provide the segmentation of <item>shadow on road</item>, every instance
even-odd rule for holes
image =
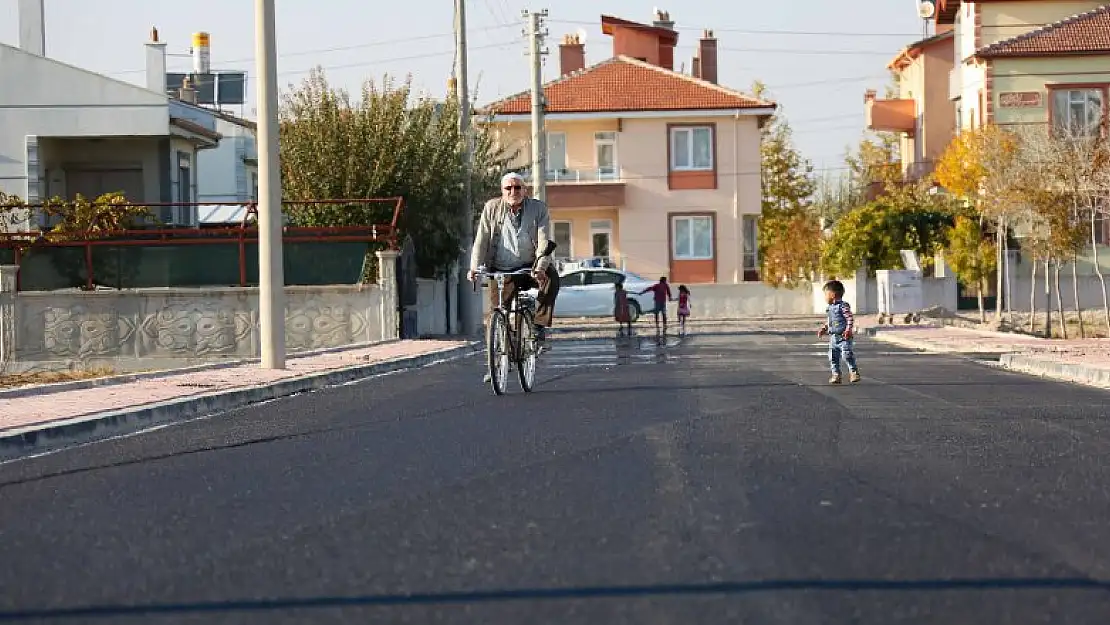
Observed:
[[[697,584],[666,584],[662,585],[508,589],[502,590],[322,597],[134,605],[108,605],[32,610],[0,611],[0,623],[39,619],[100,618],[147,615],[360,607],[423,606],[441,604],[471,604],[516,601],[599,599],[637,597],[721,595],[790,591],[831,591],[844,592],[877,591],[899,592],[922,591],[1069,590],[1109,591],[1110,583],[1084,578],[973,578],[967,579],[881,580],[843,580],[797,579]]]

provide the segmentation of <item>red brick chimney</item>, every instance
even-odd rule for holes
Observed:
[[[580,36],[576,34],[568,34],[563,37],[562,42],[559,47],[560,51],[560,75],[565,76],[576,71],[579,71],[585,68],[585,55],[584,44],[581,40]]]
[[[693,58],[691,66],[692,68],[692,76],[696,78],[701,78],[701,66],[700,59],[696,52]]]
[[[674,23],[667,12],[657,10],[652,24],[642,24],[607,15],[601,16],[603,34],[613,37],[613,56],[623,55],[639,59],[645,62],[672,70],[674,69],[674,49],[678,41],[678,34],[673,27]]]
[[[698,53],[695,62],[695,66],[700,73],[695,76],[714,84],[718,83],[718,43],[712,30],[705,30],[699,42]]]

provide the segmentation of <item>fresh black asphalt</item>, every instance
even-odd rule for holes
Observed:
[[[861,339],[858,350],[864,382],[831,387],[816,337],[740,334],[696,337],[665,346],[561,341],[543,358],[537,391],[525,396],[513,379],[508,396],[496,397],[481,382],[482,356],[307,394],[112,441],[0,465],[0,622],[71,623],[260,623],[691,624],[1110,623],[1110,395],[1102,391],[1022,376],[955,357],[920,354]]]

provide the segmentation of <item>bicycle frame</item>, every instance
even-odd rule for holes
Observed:
[[[527,268],[509,272],[490,272],[481,266],[475,273],[477,279],[492,279],[497,289],[497,304],[491,309],[487,323],[487,356],[489,360],[490,378],[496,394],[501,395],[505,392],[504,381],[505,375],[512,365],[516,365],[522,388],[526,392],[531,392],[533,383],[536,357],[534,338],[529,342],[524,323],[531,332],[533,315],[536,309],[536,299],[520,288],[516,288],[510,301],[506,302],[504,296],[505,282],[519,275],[531,275],[531,269]],[[495,350],[495,336],[499,329],[503,331],[504,351]],[[500,365],[493,364],[501,358]]]

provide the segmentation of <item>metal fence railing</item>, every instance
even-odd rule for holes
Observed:
[[[0,233],[0,264],[19,265],[17,288],[22,291],[45,291],[78,288],[88,290],[100,288],[123,289],[162,287],[183,287],[256,286],[258,282],[258,228],[249,221],[257,212],[253,204],[243,203],[247,210],[240,224],[203,228],[166,228],[161,226],[110,232],[66,232],[43,231]],[[381,204],[387,223],[362,226],[322,227],[283,227],[283,240],[285,285],[353,284],[375,277],[374,250],[398,248],[398,222],[404,203],[402,198],[296,201],[284,202],[290,208],[318,205],[354,205]],[[150,204],[148,208],[163,208],[169,204]],[[196,207],[213,204],[178,204],[174,205]]]

